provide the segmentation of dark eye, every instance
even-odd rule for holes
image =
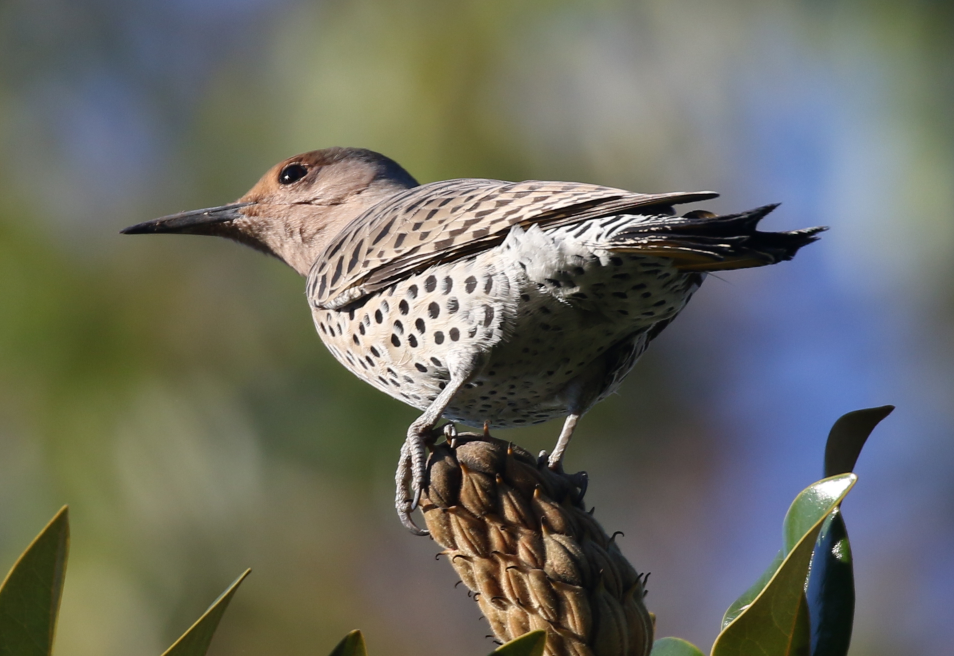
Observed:
[[[285,185],[291,184],[300,180],[306,175],[307,171],[306,167],[298,163],[294,163],[283,168],[278,177],[280,184]]]

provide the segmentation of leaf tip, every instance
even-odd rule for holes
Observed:
[[[527,633],[501,646],[492,653],[501,656],[542,656],[545,648],[547,631],[541,629]]]

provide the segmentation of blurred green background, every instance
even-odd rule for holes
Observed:
[[[159,654],[246,565],[254,568],[221,626],[212,654],[324,654],[346,631],[360,626],[378,654],[482,654],[492,649],[488,627],[431,542],[402,530],[391,509],[393,467],[412,410],[366,386],[335,363],[314,333],[299,277],[278,262],[218,239],[119,236],[119,229],[155,216],[228,202],[245,192],[270,165],[294,153],[334,145],[364,146],[388,154],[423,182],[464,176],[582,180],[647,192],[715,189],[725,194],[709,208],[728,212],[781,201],[766,225],[775,230],[826,224],[833,229],[790,264],[711,277],[678,321],[661,336],[619,392],[583,419],[567,463],[591,474],[589,502],[639,570],[650,570],[648,605],[658,616],[658,632],[711,645],[723,610],[761,572],[780,544],[780,521],[792,496],[820,475],[824,441],[831,423],[846,410],[891,403],[900,407],[875,433],[857,468],[861,481],[844,508],[854,545],[859,591],[854,654],[948,653],[954,641],[954,329],[954,13],[951,2],[687,1],[387,0],[6,0],[0,7],[0,565],[5,570],[61,503],[71,504],[73,543],[58,640],[60,656]],[[559,425],[502,433],[534,451],[551,446]]]

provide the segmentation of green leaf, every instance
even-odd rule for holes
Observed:
[[[851,550],[846,528],[840,510],[836,509],[826,519],[815,547],[807,590],[812,626],[812,656],[843,656],[847,654],[851,638],[855,600],[853,569]]]
[[[492,653],[492,656],[542,656],[546,642],[546,631],[542,630],[536,630],[510,641],[501,646]]]
[[[241,582],[247,577],[251,570],[249,569],[242,574],[217,598],[203,615],[168,649],[164,652],[162,656],[205,656],[218,625],[233,596]]]
[[[734,602],[729,607],[723,617],[721,629],[724,629],[746,609],[756,598],[762,591],[775,574],[784,560],[785,552],[780,550],[776,555],[771,563],[755,582]]]
[[[366,647],[362,633],[358,630],[353,630],[345,636],[331,652],[330,656],[367,656]]]
[[[814,528],[820,530],[820,524],[837,506],[835,499],[842,499],[858,478],[849,472],[818,481],[801,492],[793,502],[785,516],[783,527],[785,553],[790,553],[799,542],[803,541],[805,535]]]
[[[794,547],[813,526],[824,518],[831,505],[832,487],[826,484],[827,479],[816,483],[802,491],[793,502],[786,515],[783,525],[784,544],[782,550],[778,552],[772,562],[755,583],[732,604],[726,612],[722,624],[723,629],[727,626],[749,606],[761,592],[776,573],[784,560]]]
[[[855,602],[854,579],[850,544],[845,523],[840,511],[836,509],[825,521],[815,547],[807,589],[812,629],[812,656],[846,656],[850,642]],[[849,412],[836,421],[829,434],[825,455],[825,476],[831,476],[852,471],[863,447],[874,428],[893,411],[894,407],[890,405]]]
[[[888,405],[879,407],[859,410],[847,413],[837,420],[830,431],[826,446],[824,476],[829,477],[852,472],[862,448],[870,434],[877,425],[894,410],[894,406]]]
[[[655,641],[651,651],[650,656],[703,656],[702,652],[697,647],[682,639],[673,637],[667,637]]]
[[[838,505],[857,480],[855,474],[844,474],[817,482],[798,495],[786,515],[784,529],[786,548],[785,558],[764,587],[749,604],[736,602],[727,612],[723,629],[712,648],[712,656],[767,654],[772,656],[795,655],[808,655],[810,638],[809,613],[804,590],[815,542],[825,519]]]
[[[52,650],[59,606],[62,592],[69,546],[69,532],[68,509],[64,506],[27,548],[13,566],[0,587],[0,656],[49,656]]]

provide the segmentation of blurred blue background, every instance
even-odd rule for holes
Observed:
[[[120,237],[118,229],[159,215],[225,203],[244,193],[270,165],[294,153],[334,145],[362,146],[388,154],[423,182],[456,177],[583,180],[647,192],[714,189],[724,194],[708,208],[726,212],[782,201],[765,225],[774,230],[829,224],[831,231],[789,263],[710,278],[679,320],[660,337],[618,393],[583,419],[567,465],[591,473],[589,501],[638,570],[650,571],[648,607],[657,614],[659,635],[679,635],[709,649],[725,607],[759,575],[780,544],[780,521],[793,495],[820,475],[826,431],[847,410],[891,403],[899,407],[875,432],[857,466],[860,482],[843,507],[854,545],[859,596],[853,655],[948,653],[954,640],[954,258],[954,10],[949,2],[688,0],[601,1],[285,0],[8,0],[0,6],[0,568],[4,570],[63,502],[71,505],[73,543],[58,639],[61,656],[159,654],[246,565],[254,569],[221,626],[212,654],[325,653],[350,628],[363,628],[373,654],[484,654],[492,648],[486,625],[431,541],[408,536],[391,510],[393,465],[412,410],[366,386],[335,364],[314,333],[300,278],[279,263],[219,239]],[[552,445],[558,424],[501,434],[535,451]]]

